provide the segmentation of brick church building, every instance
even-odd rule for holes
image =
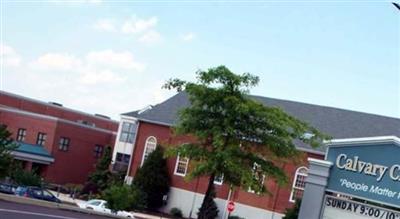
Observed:
[[[191,140],[183,137],[178,139],[172,136],[172,128],[177,121],[177,110],[190,105],[187,93],[181,92],[161,103],[141,110],[122,114],[115,143],[113,157],[113,169],[127,171],[126,179],[128,183],[132,182],[138,169],[150,153],[159,145],[174,143],[184,143]],[[280,187],[271,179],[265,178],[264,184],[272,194],[260,195],[248,190],[237,190],[230,192],[229,185],[225,184],[223,178],[215,179],[215,184],[217,195],[216,202],[219,209],[219,218],[225,218],[226,214],[227,199],[235,202],[236,208],[232,214],[251,219],[274,219],[281,218],[286,208],[291,207],[295,199],[301,197],[304,189],[304,181],[307,176],[308,170],[307,157],[323,159],[325,154],[325,147],[315,148],[302,144],[297,144],[297,149],[302,152],[302,163],[287,163],[282,166],[289,178],[290,182],[287,186]],[[279,107],[291,115],[307,122],[321,131],[330,135],[335,139],[382,136],[400,136],[400,119],[341,109],[258,96],[250,96],[255,100],[265,105]],[[208,180],[204,178],[195,179],[191,181],[184,181],[190,161],[184,157],[168,158],[168,168],[171,178],[171,188],[168,198],[168,203],[162,211],[168,212],[172,208],[176,207],[181,209],[186,217],[195,217],[205,193]]]
[[[102,115],[90,114],[65,107],[60,104],[52,102],[44,102],[3,91],[0,91],[0,124],[5,125],[12,134],[12,138],[17,142],[18,148],[12,152],[13,157],[20,161],[25,169],[35,171],[39,174],[48,182],[60,184],[72,183],[81,184],[87,180],[88,174],[94,170],[97,160],[101,157],[106,146],[114,146],[115,139],[118,126],[118,122]]]

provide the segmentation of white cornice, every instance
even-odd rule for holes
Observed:
[[[12,155],[17,159],[24,160],[32,161],[45,164],[49,164],[54,162],[55,160],[54,158],[50,157],[43,156],[32,154],[21,152],[16,151],[12,151],[11,154]]]
[[[312,158],[308,158],[308,162],[311,164],[315,164],[321,166],[329,167],[333,165],[332,162],[324,160]]]
[[[373,137],[353,138],[338,139],[334,139],[327,141],[324,142],[326,145],[331,147],[334,146],[353,145],[377,144],[390,143],[394,143],[400,146],[400,138],[395,136],[377,136]]]

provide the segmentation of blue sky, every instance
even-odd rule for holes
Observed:
[[[223,64],[236,73],[249,72],[261,77],[260,85],[252,90],[252,94],[348,109],[400,118],[400,12],[388,2],[339,2],[328,1],[278,2],[198,2],[168,1],[142,2],[91,0],[77,2],[57,1],[2,1],[2,53],[3,63],[2,86],[4,90],[46,101],[60,102],[69,107],[93,113],[107,114],[116,119],[120,113],[138,109],[150,104],[156,104],[171,96],[173,92],[162,90],[161,85],[169,78],[176,77],[193,81],[196,69],[205,69]]]

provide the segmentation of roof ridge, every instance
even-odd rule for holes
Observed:
[[[93,119],[97,119],[109,121],[114,123],[118,123],[118,121],[110,118],[108,119],[103,117],[97,116],[94,114],[89,113],[84,111],[75,109],[68,107],[55,105],[45,101],[36,99],[31,97],[29,97],[22,95],[10,92],[4,90],[0,90],[0,95],[6,95],[23,99],[29,101],[30,101],[48,106],[57,108],[69,111],[93,118]]]
[[[400,120],[400,118],[384,115],[374,113],[358,111],[356,110],[340,108],[332,106],[320,105],[321,104],[308,103],[299,101],[283,99],[271,97],[269,97],[258,95],[248,95],[252,97],[264,98],[287,102],[307,105],[317,107],[321,107],[326,108],[343,111],[358,113],[365,114],[373,116],[384,117],[389,119],[393,119]]]

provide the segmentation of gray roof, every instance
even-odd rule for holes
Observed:
[[[319,130],[337,139],[342,138],[351,138],[381,136],[388,136],[390,135],[400,137],[400,119],[360,112],[310,104],[258,96],[250,96],[251,98],[268,106],[273,106],[278,107],[293,116],[299,119],[307,122]],[[131,116],[143,121],[172,126],[177,123],[177,113],[180,109],[190,105],[187,93],[181,92],[148,110],[138,114],[138,111],[135,111],[123,114],[124,115]],[[325,148],[312,149],[308,145],[298,144],[299,147],[317,152],[324,152]]]

